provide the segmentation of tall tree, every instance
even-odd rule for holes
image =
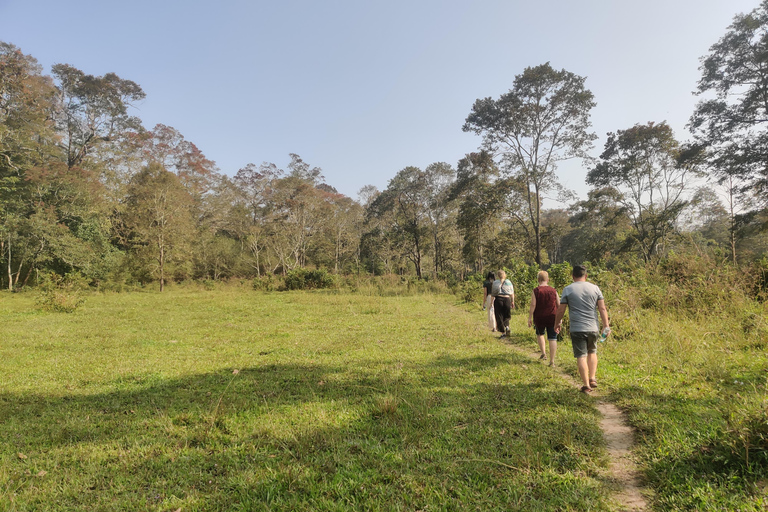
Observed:
[[[145,94],[141,87],[133,81],[122,79],[114,73],[108,73],[100,77],[88,75],[68,64],[55,64],[52,68],[52,72],[58,84],[59,96],[59,107],[57,113],[57,120],[62,138],[62,146],[66,155],[66,162],[69,168],[81,165],[89,153],[98,145],[110,142],[117,137],[140,128],[141,123],[138,118],[130,115],[128,109],[132,104],[145,98]]]
[[[621,201],[632,221],[634,229],[633,236],[645,261],[650,261],[659,255],[664,243],[675,228],[676,221],[688,203],[685,193],[690,184],[689,177],[697,172],[696,160],[688,157],[688,152],[681,147],[668,124],[650,122],[644,125],[636,125],[630,129],[609,133],[600,161],[588,174],[586,183],[598,187],[613,187],[621,191]]]
[[[33,57],[24,54],[15,46],[0,41],[0,258],[4,259],[9,289],[27,280],[38,264],[56,261],[82,262],[82,258],[72,258],[73,252],[65,248],[77,246],[70,228],[76,228],[78,215],[82,213],[82,192],[88,187],[88,180],[61,169],[54,124],[51,119],[56,96],[56,90],[51,79],[41,74],[41,67]]]
[[[124,222],[127,229],[127,242],[139,258],[154,262],[150,267],[150,275],[157,278],[160,284],[160,291],[164,290],[168,274],[168,266],[174,264],[183,265],[189,262],[188,254],[194,231],[194,225],[191,213],[193,198],[174,173],[169,172],[156,162],[147,166],[132,179],[126,201],[127,205]]]
[[[590,130],[590,111],[595,105],[592,93],[584,87],[585,78],[565,70],[557,71],[547,64],[527,68],[515,78],[512,89],[495,100],[488,98],[477,100],[465,122],[463,129],[483,136],[483,143],[486,150],[500,157],[504,168],[523,186],[517,189],[523,196],[527,217],[532,233],[534,258],[538,264],[542,263],[541,216],[542,203],[547,193],[563,191],[555,172],[558,163],[570,158],[585,158],[596,136]]]
[[[765,163],[768,159],[768,52],[768,0],[764,0],[751,13],[736,15],[725,35],[711,47],[708,55],[703,58],[697,92],[703,98],[697,105],[690,121],[690,127],[699,143],[706,147],[708,163],[717,182],[725,188],[731,204],[752,205],[740,215],[736,208],[731,208],[730,228],[732,257],[735,262],[738,226],[753,213],[768,208],[768,168]]]
[[[490,153],[483,151],[467,155],[458,162],[457,177],[451,191],[451,197],[459,202],[457,226],[463,237],[463,244],[462,252],[465,263],[469,264],[475,271],[483,272],[486,264],[485,248],[499,229],[498,223],[502,217],[501,207],[506,191],[505,187],[499,185],[500,172]]]
[[[283,177],[283,172],[275,164],[264,162],[257,168],[252,162],[240,169],[232,180],[238,191],[237,207],[247,212],[247,222],[243,223],[238,233],[239,238],[249,250],[252,257],[252,266],[259,276],[262,271],[262,266],[273,272],[277,265],[272,265],[268,254],[266,254],[269,216],[272,209],[270,205],[272,192],[277,181]]]
[[[424,188],[426,204],[426,213],[430,225],[433,262],[433,276],[436,277],[445,268],[448,252],[448,233],[456,222],[456,213],[455,202],[451,197],[451,191],[455,178],[455,172],[451,165],[443,162],[437,162],[427,166],[424,171]]]
[[[417,167],[409,166],[400,171],[389,181],[387,189],[374,199],[368,210],[368,216],[382,218],[387,217],[391,219],[390,231],[395,245],[401,249],[406,257],[413,263],[416,274],[420,280],[423,276],[424,256],[430,241],[428,209],[429,202],[426,187],[427,182],[424,172]]]
[[[568,221],[573,229],[563,238],[563,258],[568,261],[601,261],[630,249],[625,245],[632,228],[631,222],[627,212],[627,207],[622,204],[625,198],[621,192],[613,187],[606,187],[589,190],[587,199],[577,202],[570,207],[571,215]]]
[[[158,163],[168,170],[175,173],[197,200],[214,187],[218,178],[216,164],[202,153],[196,145],[189,141],[175,128],[158,123],[151,132],[144,132],[144,157],[148,165],[153,162]]]

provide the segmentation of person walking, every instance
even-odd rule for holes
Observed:
[[[488,325],[492,332],[496,332],[496,321],[494,311],[494,300],[492,293],[493,282],[495,281],[495,275],[493,272],[489,272],[483,285],[483,292],[484,296],[483,301],[483,310],[487,310],[488,318]]]
[[[506,273],[503,269],[498,272],[498,279],[493,283],[492,294],[494,297],[494,305],[497,329],[503,333],[500,338],[508,337],[510,332],[509,323],[511,316],[511,311],[514,307],[514,289],[512,283],[506,277]]]
[[[603,295],[599,287],[592,283],[587,282],[587,271],[583,265],[577,265],[573,267],[572,276],[573,282],[564,288],[556,314],[555,323],[556,333],[560,332],[565,311],[569,309],[570,331],[574,356],[577,360],[578,372],[583,384],[580,392],[589,393],[597,387],[596,376],[598,361],[596,344],[600,334],[600,330],[596,310],[599,314],[603,329],[603,335],[607,336],[610,332],[609,318]]]
[[[549,343],[549,366],[554,367],[557,348],[557,334],[555,330],[555,323],[559,300],[558,292],[549,285],[549,277],[548,272],[541,270],[537,276],[538,286],[532,290],[531,304],[529,309],[528,328],[534,326],[540,353],[540,360],[547,360],[545,334]]]

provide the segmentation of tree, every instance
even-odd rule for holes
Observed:
[[[435,278],[445,267],[448,252],[448,233],[456,223],[455,201],[451,199],[451,190],[455,177],[455,172],[449,163],[439,162],[428,165],[423,172],[427,217],[429,221],[432,238],[433,260],[433,274]]]
[[[262,267],[266,265],[273,273],[278,264],[273,265],[269,260],[269,255],[264,259],[264,253],[267,247],[268,221],[270,210],[271,193],[277,180],[283,176],[283,171],[277,168],[275,164],[264,162],[257,168],[254,164],[250,163],[238,171],[233,179],[233,183],[238,191],[238,197],[236,207],[245,211],[248,219],[238,231],[238,237],[246,245],[252,256],[252,266],[256,272],[257,276],[261,274]]]
[[[348,197],[337,193],[327,193],[324,199],[330,207],[330,215],[326,220],[325,229],[328,233],[327,239],[333,243],[333,262],[334,272],[338,274],[345,262],[355,262],[352,258],[356,257],[359,246],[360,234],[363,218],[363,210],[360,204]]]
[[[570,207],[571,215],[568,221],[572,229],[564,238],[562,243],[564,260],[577,262],[586,261],[600,261],[619,254],[626,250],[626,241],[632,228],[630,220],[627,214],[627,207],[622,204],[624,197],[620,191],[613,187],[605,187],[589,190],[587,199],[577,202]]]
[[[128,110],[132,103],[144,99],[145,94],[139,85],[129,80],[122,79],[114,73],[108,73],[101,77],[89,75],[67,64],[54,64],[51,70],[58,83],[59,101],[56,118],[68,167],[80,166],[95,146],[109,142],[127,132],[139,129],[141,124],[139,119],[129,115]]]
[[[7,261],[8,288],[25,284],[34,271],[44,264],[61,273],[78,271],[95,280],[103,273],[103,262],[110,252],[107,217],[101,205],[102,190],[95,173],[66,165],[56,144],[55,124],[50,119],[55,106],[56,90],[51,79],[40,74],[41,69],[35,60],[12,45],[0,42],[0,234],[0,251]]]
[[[542,263],[541,216],[542,204],[546,194],[563,190],[555,172],[559,162],[573,158],[585,158],[596,136],[590,130],[590,111],[595,105],[592,93],[583,86],[586,79],[565,70],[557,71],[547,64],[527,68],[515,78],[512,89],[495,100],[488,98],[477,100],[462,129],[483,136],[484,148],[493,154],[500,156],[502,165],[521,186],[511,191],[522,195],[528,222],[532,231],[533,252],[536,263]]]
[[[324,220],[330,214],[328,206],[322,199],[323,193],[309,180],[296,175],[289,175],[274,182],[270,191],[267,213],[267,242],[271,250],[276,254],[283,272],[307,265],[307,257],[316,241]]]
[[[215,163],[207,158],[196,145],[189,141],[175,128],[161,124],[157,124],[152,131],[144,133],[144,141],[143,152],[146,163],[158,163],[168,170],[175,173],[190,192],[198,200],[214,186],[218,177]]]
[[[464,244],[462,250],[465,263],[470,264],[476,271],[483,272],[486,264],[485,247],[500,228],[499,223],[502,216],[501,206],[504,202],[503,196],[507,191],[498,182],[500,172],[490,153],[482,151],[467,155],[459,161],[456,180],[451,191],[451,198],[459,202],[457,218],[457,226],[463,237]]]
[[[758,7],[750,13],[737,15],[723,37],[711,47],[708,55],[702,59],[701,72],[697,93],[704,98],[697,105],[690,121],[690,127],[698,142],[706,148],[708,164],[717,182],[726,189],[730,206],[730,231],[732,258],[736,262],[737,233],[740,225],[751,218],[760,217],[753,214],[768,207],[768,168],[765,164],[768,158],[768,68],[765,64],[768,60],[768,0],[763,0]],[[736,203],[753,205],[740,213],[732,206]]]
[[[194,225],[191,214],[193,199],[176,175],[166,170],[159,164],[153,163],[141,170],[131,181],[126,201],[127,205],[124,221],[127,232],[127,243],[141,260],[149,260],[155,262],[149,269],[149,275],[156,277],[160,283],[160,291],[164,290],[168,265],[176,263],[182,265],[187,261],[188,247],[194,233]]]
[[[556,264],[564,262],[565,244],[567,236],[572,229],[568,221],[569,217],[567,213],[564,209],[547,209],[542,212],[542,244],[547,253],[548,262]]]
[[[676,221],[688,203],[685,194],[688,176],[697,172],[697,162],[677,141],[670,127],[665,123],[657,124],[650,122],[644,125],[636,125],[630,129],[609,133],[600,161],[588,174],[586,183],[598,187],[614,187],[621,192],[620,201],[631,218],[634,230],[633,237],[646,261],[650,261],[660,254],[663,244],[674,230]]]
[[[420,280],[423,276],[423,261],[425,252],[428,247],[430,237],[428,208],[429,204],[426,186],[427,182],[424,172],[417,167],[409,166],[400,171],[389,181],[387,189],[375,198],[367,212],[369,217],[380,218],[389,217],[391,221],[391,242],[402,250],[403,254],[413,263],[416,274]]]
[[[27,178],[31,169],[42,166],[56,158],[50,148],[55,148],[54,127],[50,120],[50,112],[52,108],[55,89],[50,79],[41,75],[41,67],[33,57],[24,54],[13,45],[0,41],[0,257],[6,261],[8,288],[13,289],[21,274],[21,267],[26,259],[18,257],[23,254],[19,249],[27,245],[23,240],[20,228],[32,211],[31,198],[32,188]]]

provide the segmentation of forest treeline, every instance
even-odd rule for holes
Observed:
[[[323,178],[322,170],[293,153],[284,170],[272,163],[249,164],[228,176],[177,130],[164,124],[145,128],[134,107],[146,97],[140,85],[112,73],[96,77],[67,64],[55,64],[48,76],[33,56],[9,43],[0,43],[0,285],[8,290],[33,285],[45,274],[82,276],[94,285],[165,283],[170,280],[252,278],[304,269],[323,269],[338,274],[403,274],[422,278],[459,277],[524,261],[541,267],[562,262],[655,263],[671,253],[705,255],[718,262],[766,262],[768,213],[768,68],[768,0],[751,13],[736,16],[725,34],[702,60],[699,84],[691,84],[700,99],[689,121],[690,139],[682,141],[664,120],[643,120],[609,133],[600,157],[590,157],[596,138],[589,117],[597,102],[582,76],[544,64],[522,70],[507,93],[475,101],[462,129],[482,136],[482,146],[455,164],[437,162],[422,168],[407,167],[396,173],[382,192],[369,185],[354,199],[341,194]],[[588,167],[589,196],[578,199],[558,181],[557,165],[576,158]]]

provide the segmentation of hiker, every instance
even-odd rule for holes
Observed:
[[[496,332],[496,320],[495,318],[492,291],[493,283],[495,280],[495,275],[493,272],[489,272],[483,285],[483,292],[484,296],[483,301],[483,310],[487,310],[488,318],[488,325],[492,332]]]
[[[578,372],[583,384],[580,392],[589,393],[597,387],[596,374],[598,361],[596,344],[600,335],[600,330],[596,310],[599,314],[603,329],[603,335],[607,336],[610,332],[608,313],[604,302],[604,298],[598,286],[586,281],[587,277],[586,267],[582,265],[575,265],[572,271],[573,282],[564,288],[557,311],[555,322],[555,330],[559,335],[562,325],[562,321],[565,311],[569,309],[570,326],[569,330],[572,342],[574,356],[577,360]]]
[[[547,360],[545,334],[549,343],[550,357],[549,366],[554,367],[557,348],[557,334],[555,330],[555,323],[559,300],[558,292],[549,285],[549,277],[548,272],[541,270],[537,276],[538,286],[532,290],[531,304],[529,310],[528,327],[534,327],[540,352],[540,360]]]
[[[503,333],[500,338],[508,337],[510,332],[509,323],[511,316],[511,311],[514,307],[514,289],[512,283],[506,277],[506,273],[503,269],[498,271],[498,279],[493,283],[492,290],[492,295],[495,297],[493,305],[495,312],[497,330]]]

